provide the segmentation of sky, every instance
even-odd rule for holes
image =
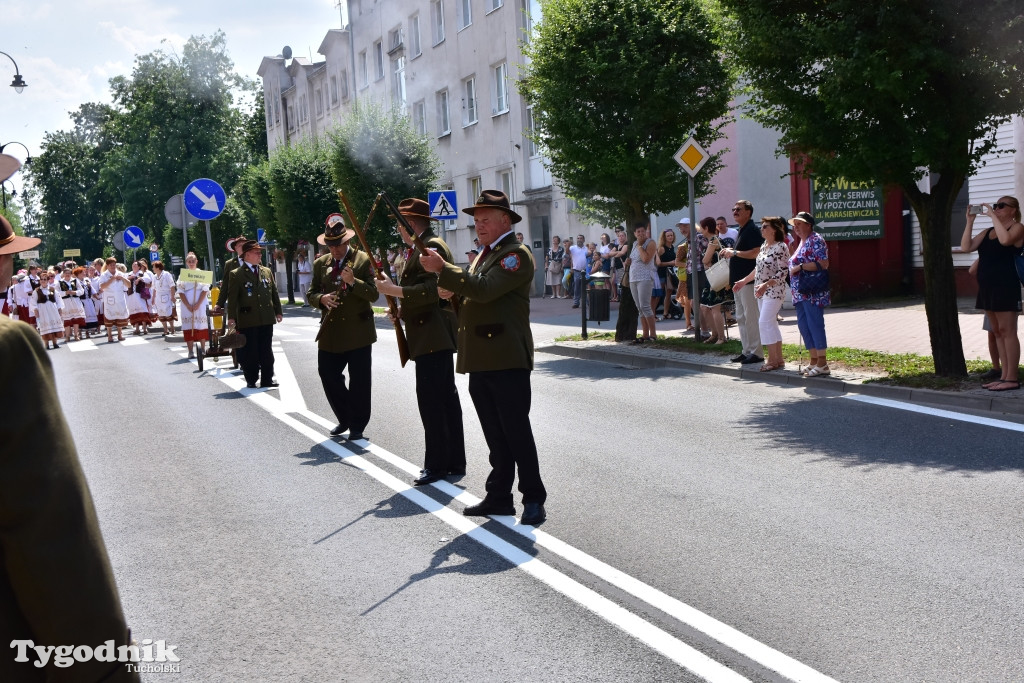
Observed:
[[[34,157],[39,154],[45,133],[72,128],[68,114],[87,102],[111,102],[108,80],[116,75],[131,75],[135,56],[163,49],[178,53],[191,35],[211,35],[219,29],[225,33],[228,51],[238,73],[254,80],[263,56],[276,56],[288,44],[296,55],[323,61],[316,51],[328,29],[341,27],[340,15],[334,0],[174,0],[0,0],[3,30],[0,34],[0,51],[10,54],[28,87],[19,95],[11,86],[15,71],[13,62],[0,54],[0,146],[14,141],[23,143]],[[13,143],[3,151],[25,162],[25,148]],[[19,173],[10,179],[20,191]]]

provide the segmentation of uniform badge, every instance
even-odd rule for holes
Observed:
[[[514,253],[512,253],[503,258],[500,263],[502,268],[510,272],[514,272],[518,270],[520,266],[520,259],[518,255]]]

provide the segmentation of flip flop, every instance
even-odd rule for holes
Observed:
[[[1022,387],[1019,381],[1005,380],[1004,381],[998,382],[988,387],[988,390],[997,392],[1004,391],[1018,390]],[[1001,386],[1003,385],[1011,385],[1009,386]]]

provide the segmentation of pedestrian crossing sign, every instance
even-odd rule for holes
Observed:
[[[673,157],[677,162],[691,177],[695,176],[709,159],[710,155],[690,136],[686,141],[677,151]]]
[[[455,190],[444,190],[446,191],[428,192],[428,201],[430,208],[430,215],[432,220],[454,220],[458,218],[457,207],[456,194]]]

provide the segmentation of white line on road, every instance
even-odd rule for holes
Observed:
[[[79,341],[68,342],[66,345],[68,349],[72,352],[95,350],[97,349],[95,343],[90,339],[84,339]]]
[[[897,409],[966,422],[974,424],[999,428],[1019,432],[1024,432],[1024,425],[1004,420],[983,417],[925,406],[906,403],[890,399],[859,395],[848,395],[842,397],[847,399],[875,405]]]

